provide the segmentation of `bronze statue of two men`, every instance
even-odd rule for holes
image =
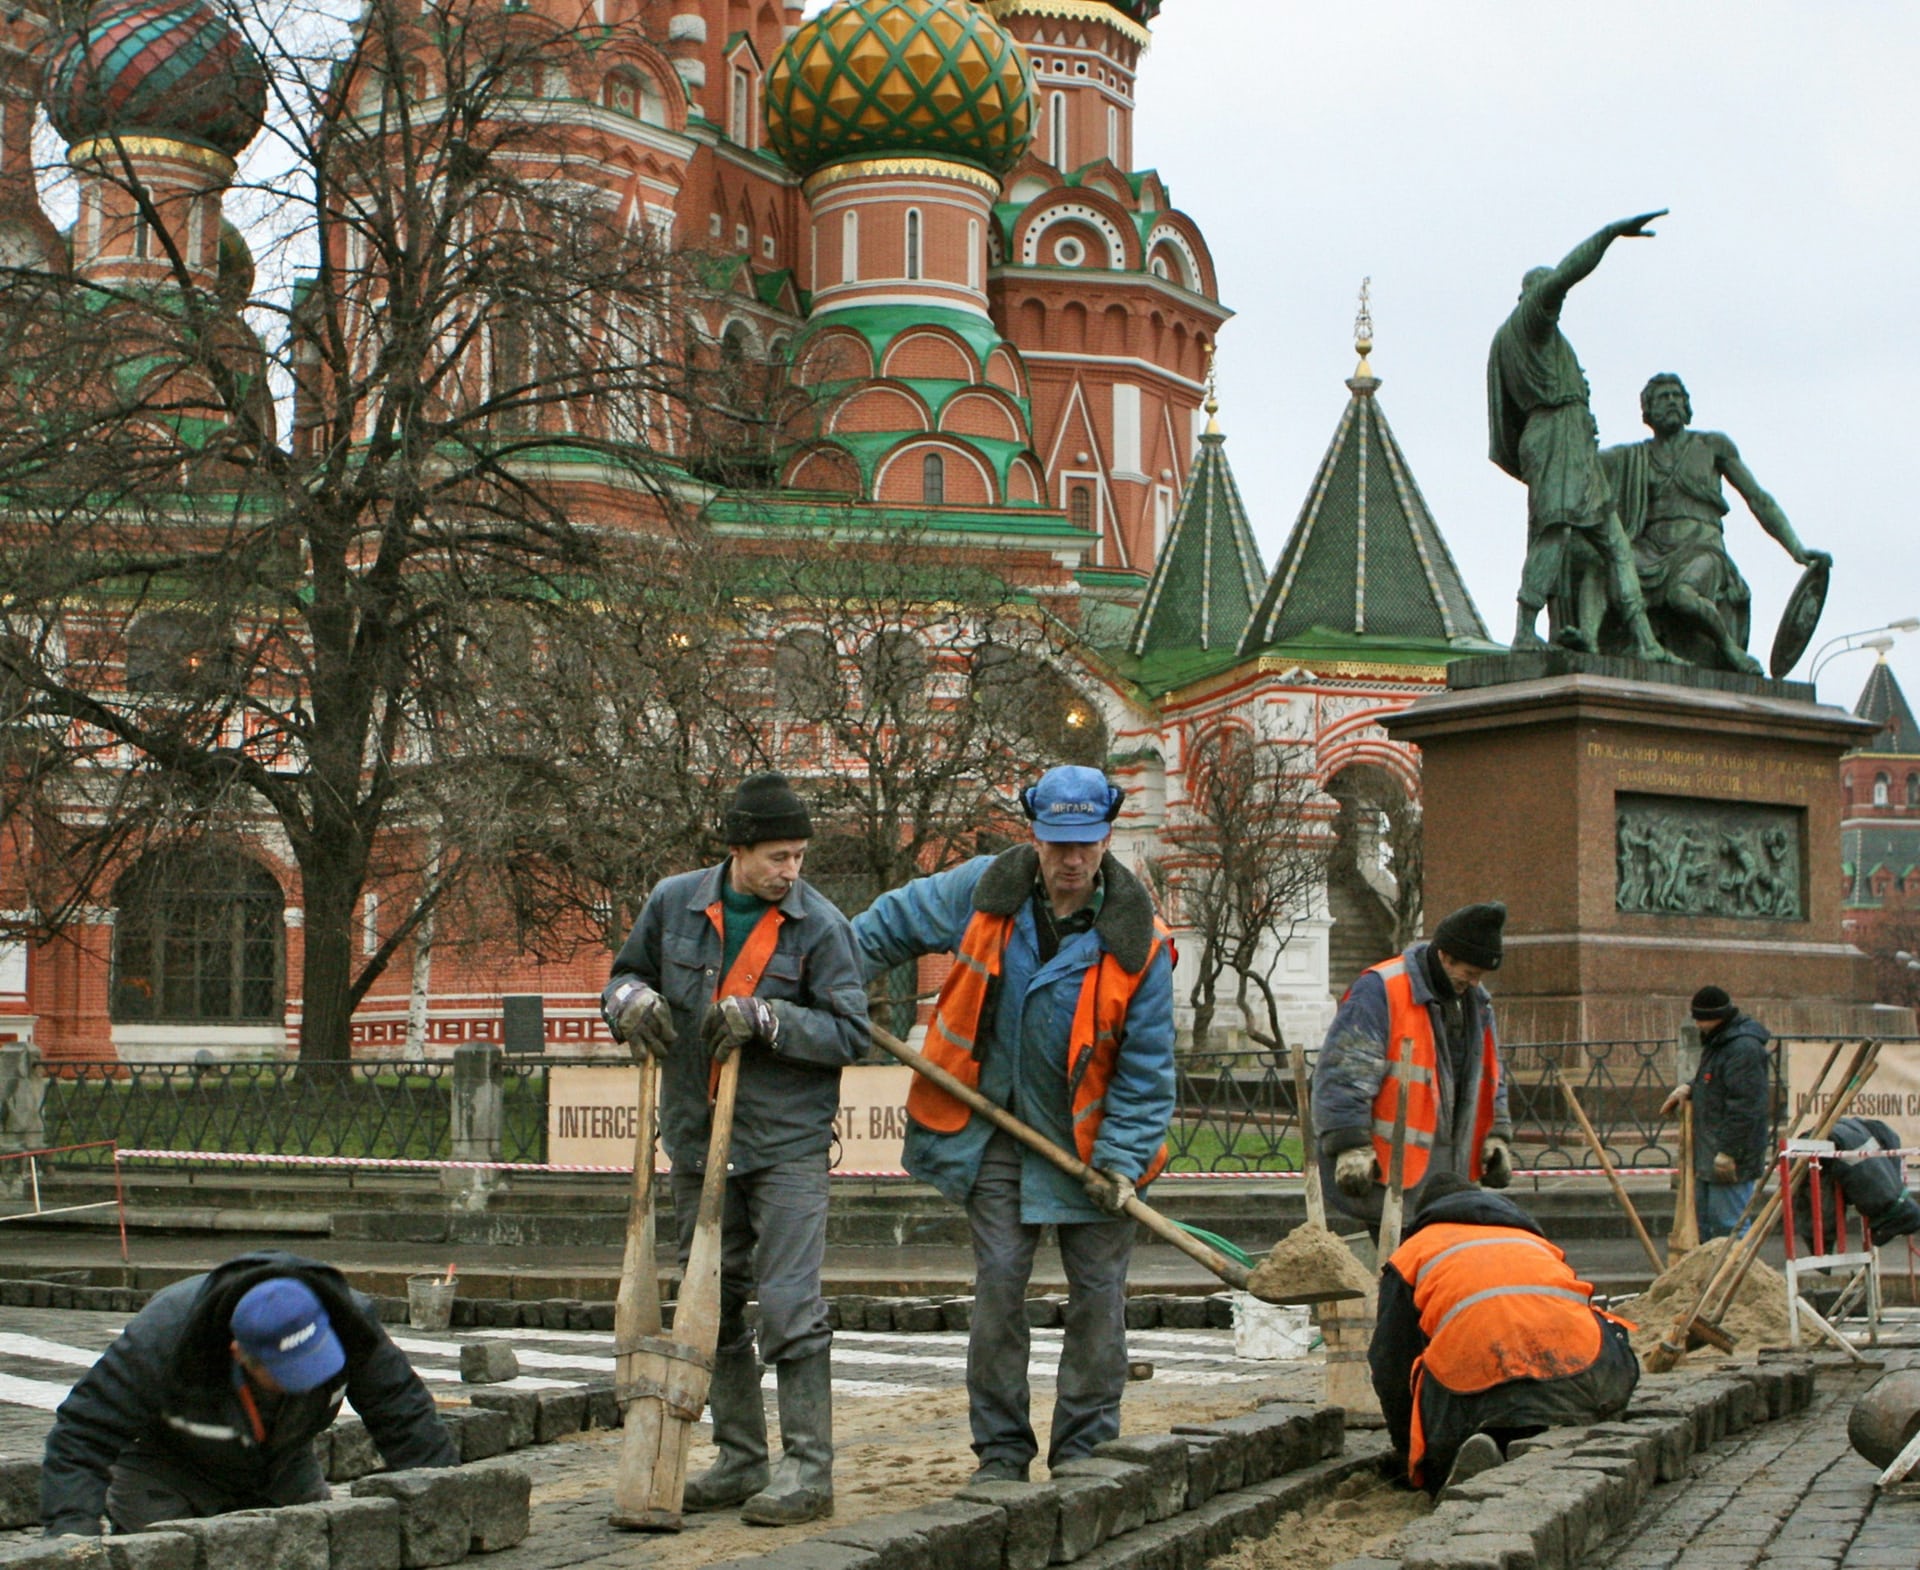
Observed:
[[[1724,548],[1725,482],[1733,485],[1766,531],[1802,566],[1831,559],[1804,547],[1778,504],[1760,487],[1728,436],[1689,429],[1692,411],[1685,387],[1671,372],[1654,376],[1642,392],[1641,407],[1652,438],[1601,451],[1584,372],[1558,323],[1570,289],[1594,271],[1616,239],[1651,237],[1649,226],[1664,210],[1611,223],[1577,246],[1557,266],[1532,269],[1523,280],[1519,301],[1493,338],[1487,366],[1491,459],[1528,487],[1528,547],[1519,590],[1514,649],[1539,648],[1538,613],[1549,611],[1549,637],[1564,648],[1756,674],[1762,668],[1747,652],[1751,592]]]

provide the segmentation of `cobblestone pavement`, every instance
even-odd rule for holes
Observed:
[[[1757,1426],[1696,1457],[1688,1481],[1658,1488],[1628,1536],[1592,1560],[1592,1570],[1913,1570],[1920,1565],[1920,1484],[1875,1495],[1876,1469],[1850,1449],[1846,1424],[1854,1401],[1879,1374],[1851,1370],[1837,1355],[1822,1356],[1813,1405],[1798,1417]],[[1882,1352],[1887,1369],[1920,1366],[1920,1351],[1904,1348]]]
[[[843,1331],[835,1335],[836,1525],[949,1497],[963,1485],[975,1462],[966,1444],[965,1334],[894,1335]],[[636,1570],[683,1570],[767,1550],[802,1534],[747,1528],[733,1512],[689,1518],[684,1533],[665,1536],[619,1532],[608,1525],[620,1434],[593,1431],[514,1453],[534,1482],[534,1528],[522,1546],[478,1560],[490,1570],[557,1570],[560,1566],[632,1567]],[[1126,1432],[1165,1432],[1175,1421],[1202,1421],[1249,1410],[1263,1399],[1319,1400],[1325,1379],[1318,1361],[1254,1362],[1235,1358],[1231,1331],[1197,1330],[1129,1331],[1130,1354],[1152,1364],[1152,1378],[1130,1385],[1122,1415]],[[57,1406],[75,1379],[119,1332],[121,1315],[10,1308],[0,1329],[0,1454],[37,1456]],[[576,1384],[612,1373],[611,1335],[537,1330],[429,1333],[396,1326],[389,1331],[439,1399],[456,1402],[467,1392],[458,1375],[458,1343],[484,1336],[511,1341],[521,1364],[520,1389]],[[1044,1442],[1062,1333],[1036,1328],[1030,1366],[1036,1426]],[[703,1424],[690,1456],[690,1469],[701,1470],[714,1459]],[[778,1435],[772,1372],[765,1380],[770,1429]],[[0,1533],[0,1544],[28,1534]]]

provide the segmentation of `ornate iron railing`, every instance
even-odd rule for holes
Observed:
[[[440,1060],[421,1063],[361,1062],[303,1065],[294,1061],[194,1063],[62,1062],[48,1069],[42,1122],[46,1144],[66,1145],[110,1139],[127,1149],[371,1158],[449,1159],[452,1154],[454,1063]],[[1678,1056],[1671,1039],[1526,1043],[1504,1048],[1517,1168],[1541,1174],[1597,1169],[1596,1159],[1572,1111],[1576,1097],[1612,1162],[1621,1167],[1671,1167],[1678,1153],[1677,1124],[1659,1110],[1676,1081]],[[1171,1173],[1298,1173],[1302,1147],[1291,1073],[1272,1053],[1250,1051],[1189,1056],[1178,1064],[1175,1115],[1169,1139]],[[496,1159],[514,1164],[547,1161],[547,1074],[560,1060],[510,1057],[499,1060],[501,1111]],[[1808,1037],[1775,1039],[1775,1135],[1789,1120],[1783,1048]],[[1920,1039],[1893,1044],[1920,1051]]]
[[[451,1151],[452,1063],[333,1062],[314,1064],[277,1060],[228,1062],[62,1062],[50,1067],[41,1112],[49,1144],[112,1139],[123,1149],[232,1152],[241,1154],[446,1159]]]

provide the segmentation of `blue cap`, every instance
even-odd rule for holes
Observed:
[[[346,1355],[316,1294],[303,1281],[280,1276],[261,1281],[245,1293],[234,1308],[230,1322],[232,1337],[246,1356],[261,1366],[286,1393],[304,1393],[327,1383],[345,1367]]]
[[[1110,784],[1099,770],[1084,766],[1065,765],[1049,770],[1036,785],[1023,793],[1022,801],[1037,840],[1056,843],[1094,843],[1108,838],[1111,822],[1117,814],[1125,793]]]

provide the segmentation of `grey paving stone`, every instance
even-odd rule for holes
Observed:
[[[206,1534],[201,1538],[201,1551],[209,1570],[242,1570],[247,1563],[221,1534],[228,1525],[254,1519],[270,1526],[272,1531],[270,1556],[255,1561],[260,1570],[329,1570],[331,1559],[329,1520],[313,1506],[290,1506],[239,1512],[205,1519]]]
[[[0,1530],[29,1527],[39,1524],[39,1495],[40,1465],[38,1459],[3,1457],[0,1461]]]
[[[1077,1562],[1077,1570],[1188,1570],[1185,1539],[1188,1535],[1179,1521],[1167,1520],[1148,1524],[1140,1530],[1102,1545]]]
[[[1175,1329],[1206,1329],[1208,1316],[1207,1298],[1188,1295],[1170,1295],[1162,1302],[1161,1327]]]
[[[456,1475],[465,1491],[470,1530],[469,1549],[476,1553],[492,1553],[524,1542],[530,1530],[531,1480],[525,1468],[509,1462],[495,1461],[456,1469]]]
[[[332,1483],[349,1483],[361,1477],[380,1470],[384,1462],[364,1424],[357,1418],[347,1418],[335,1422],[323,1437],[329,1441],[330,1448],[326,1466],[326,1477]]]
[[[150,1531],[105,1539],[110,1570],[196,1570],[200,1551],[200,1544],[188,1534],[166,1531]]]
[[[1054,1480],[1089,1476],[1106,1478],[1118,1485],[1120,1491],[1107,1537],[1123,1536],[1142,1527],[1148,1519],[1150,1477],[1146,1467],[1108,1457],[1083,1457],[1064,1462],[1052,1468],[1050,1474]]]
[[[1050,1558],[1053,1563],[1072,1563],[1111,1537],[1121,1506],[1122,1487],[1112,1479],[1099,1476],[1080,1476],[1068,1478],[1057,1477],[1050,1480],[1059,1500],[1058,1524]]]
[[[521,1370],[515,1349],[505,1342],[496,1340],[479,1340],[460,1343],[460,1374],[463,1382],[478,1384],[498,1384],[517,1378]]]
[[[944,1329],[950,1332],[970,1329],[974,1299],[970,1297],[954,1297],[941,1304],[942,1321]]]
[[[1187,1448],[1185,1509],[1196,1510],[1221,1491],[1224,1459],[1217,1437],[1177,1434],[1173,1437],[1180,1438]]]
[[[908,1299],[895,1304],[893,1308],[893,1326],[896,1331],[906,1333],[932,1333],[941,1331],[944,1327],[943,1306],[930,1299]]]
[[[1153,1295],[1143,1294],[1127,1298],[1124,1311],[1125,1328],[1129,1330],[1141,1330],[1157,1328],[1160,1323],[1160,1299]]]
[[[584,1388],[586,1403],[586,1427],[605,1430],[622,1426],[623,1412],[615,1392],[613,1381],[608,1379],[590,1381]]]
[[[468,1553],[472,1533],[471,1496],[461,1476],[462,1468],[411,1470],[378,1474],[360,1479],[353,1486],[354,1498],[391,1498],[398,1506],[402,1570],[459,1562]]]
[[[1052,1483],[992,1481],[968,1485],[955,1496],[958,1502],[987,1505],[1001,1510],[1006,1519],[1002,1553],[1004,1570],[1041,1570],[1049,1563],[1058,1532],[1060,1497],[1058,1488]]]
[[[484,1460],[504,1453],[511,1448],[512,1420],[507,1413],[490,1409],[476,1408],[460,1414],[456,1437],[462,1463],[469,1463]]]
[[[1028,1297],[1025,1301],[1025,1314],[1029,1326],[1035,1328],[1057,1328],[1060,1324],[1061,1303],[1057,1296]]]
[[[0,1565],[9,1570],[66,1570],[70,1567],[95,1567],[99,1570],[110,1570],[111,1562],[103,1540],[96,1538],[76,1539],[35,1540],[11,1545],[0,1545]]]
[[[1154,1523],[1175,1516],[1186,1507],[1188,1446],[1182,1437],[1171,1434],[1124,1437],[1096,1446],[1096,1455],[1143,1468],[1147,1474],[1146,1520]]]
[[[1197,1425],[1176,1424],[1171,1432],[1207,1444],[1213,1448],[1214,1480],[1208,1495],[1235,1491],[1245,1483],[1245,1466],[1248,1442],[1245,1434],[1228,1430],[1217,1424]],[[1191,1480],[1193,1460],[1190,1454],[1189,1468]]]
[[[511,1448],[523,1448],[536,1442],[538,1431],[538,1393],[530,1390],[483,1390],[473,1391],[469,1397],[470,1405],[476,1409],[494,1410],[507,1414],[511,1424],[509,1443]]]
[[[333,1570],[401,1570],[400,1507],[396,1499],[377,1497],[356,1498],[349,1495],[336,1497],[306,1508],[317,1512],[327,1523],[330,1560]]]
[[[536,1441],[542,1444],[580,1432],[586,1423],[586,1397],[584,1389],[568,1389],[563,1388],[537,1391]]]

